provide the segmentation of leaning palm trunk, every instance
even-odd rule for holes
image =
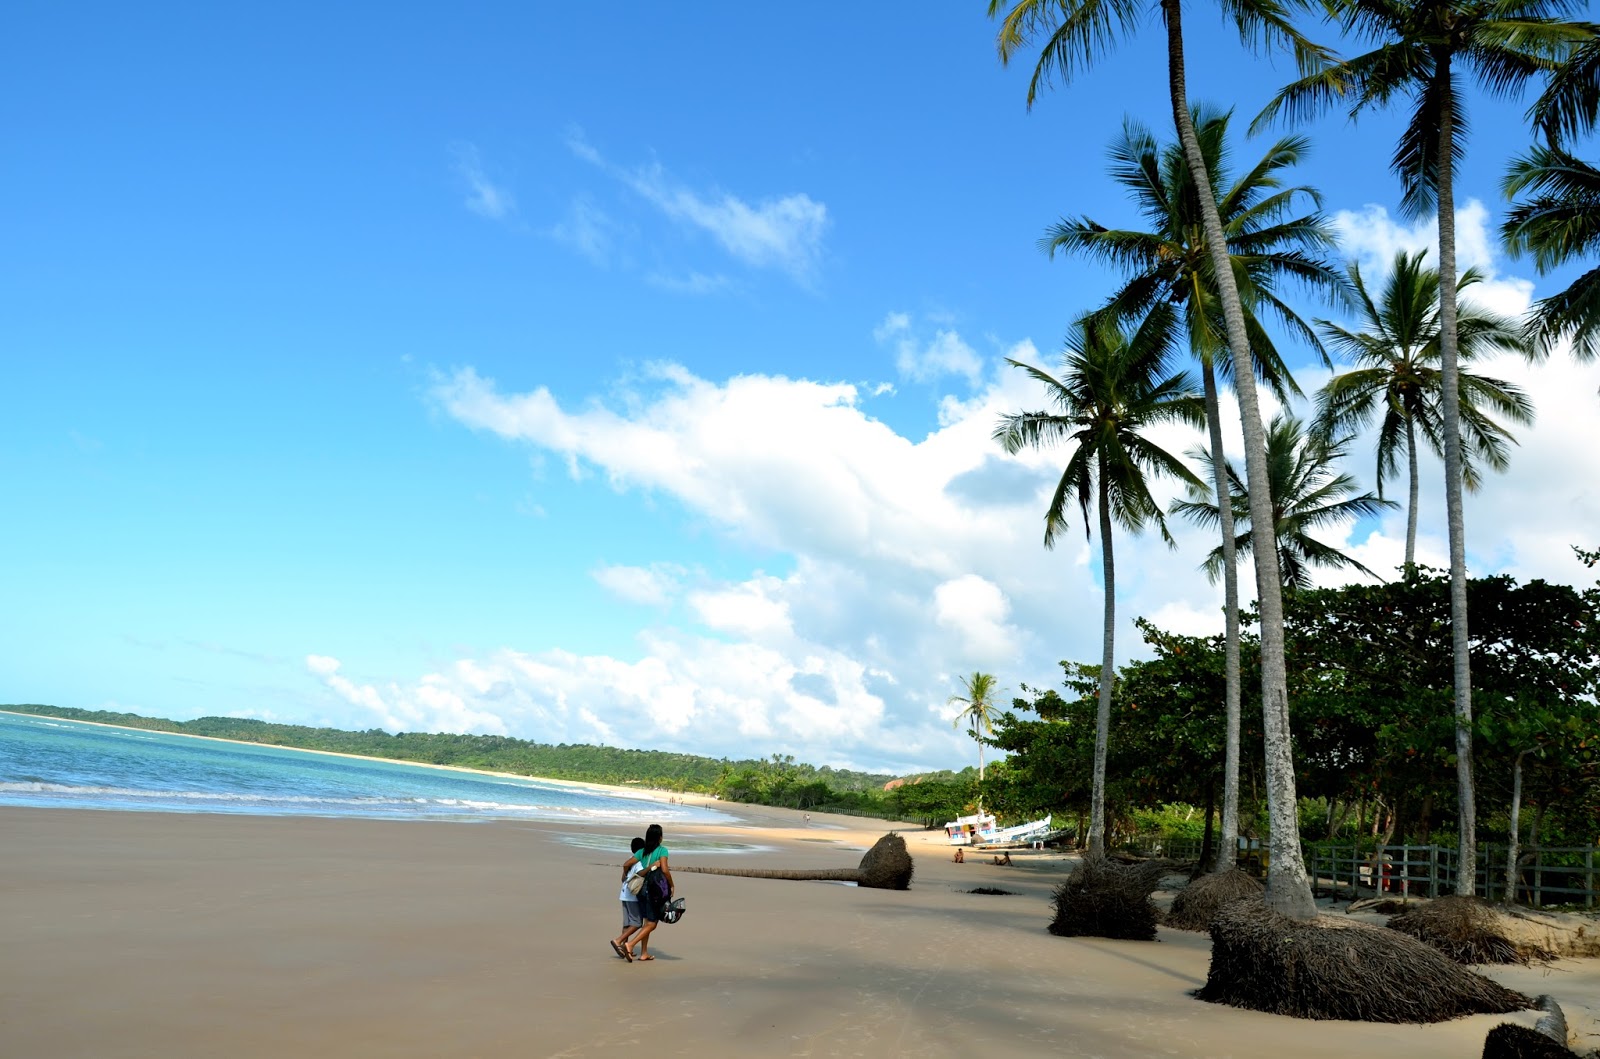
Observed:
[[[1105,822],[1106,810],[1105,787],[1114,658],[1114,633],[1115,613],[1113,545],[1106,457],[1102,451],[1099,460],[1099,515],[1103,563],[1104,601],[1102,662],[1099,680],[1089,831],[1087,838],[1087,853],[1090,858],[1102,856],[1105,851]]]
[[[1211,253],[1231,351],[1244,434],[1252,539],[1260,618],[1265,765],[1270,835],[1267,903],[1276,911],[1297,919],[1314,919],[1316,908],[1299,843],[1296,790],[1288,711],[1281,587],[1274,530],[1276,524],[1266,483],[1269,479],[1264,435],[1253,362],[1240,297],[1214,195],[1202,193],[1199,197],[1207,245]],[[1191,120],[1186,95],[1180,0],[1161,0],[1168,38],[1170,98],[1177,130],[1197,186],[1203,190],[1211,187],[1208,169]]]
[[[865,888],[908,890],[914,871],[914,865],[903,838],[895,832],[883,836],[866,852],[857,868],[823,869],[777,869],[711,868],[684,865],[673,870],[679,872],[771,879],[854,882]]]
[[[1220,417],[1220,407],[1213,363],[1202,361],[1202,373],[1212,459],[1213,479],[1222,536],[1223,573],[1225,590],[1225,743],[1224,788],[1220,830],[1212,872],[1225,872],[1236,868],[1240,758],[1241,680],[1238,592],[1235,532]]]
[[[1472,770],[1472,715],[1464,527],[1457,313],[1455,223],[1453,203],[1453,102],[1449,54],[1442,54],[1436,77],[1443,87],[1439,133],[1438,212],[1440,255],[1440,340],[1446,500],[1450,557],[1452,642],[1454,659],[1455,731],[1458,788],[1459,856],[1455,893],[1461,896],[1474,896],[1476,875],[1475,800]]]

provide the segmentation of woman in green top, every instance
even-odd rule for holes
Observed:
[[[651,824],[645,834],[644,845],[637,855],[642,872],[648,873],[657,868],[661,870],[667,885],[666,895],[651,891],[649,883],[640,895],[640,908],[644,923],[643,929],[634,937],[639,945],[638,961],[647,961],[655,959],[648,951],[648,939],[658,925],[662,909],[672,897],[675,888],[668,861],[670,851],[662,844],[663,830],[660,824]]]

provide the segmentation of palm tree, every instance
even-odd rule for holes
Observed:
[[[1199,189],[1180,146],[1161,146],[1147,130],[1130,120],[1110,150],[1113,177],[1130,191],[1149,231],[1110,229],[1087,217],[1056,224],[1044,241],[1047,250],[1078,252],[1124,271],[1128,278],[1100,312],[1113,320],[1140,318],[1158,301],[1177,306],[1192,352],[1200,361],[1211,452],[1212,487],[1220,497],[1225,599],[1225,759],[1221,830],[1212,871],[1233,868],[1237,844],[1240,707],[1239,607],[1232,504],[1229,498],[1216,373],[1232,374],[1201,217]],[[1317,347],[1316,334],[1273,293],[1276,282],[1285,276],[1328,291],[1339,289],[1340,276],[1313,252],[1334,243],[1333,235],[1318,212],[1293,217],[1295,203],[1303,197],[1318,203],[1317,193],[1308,187],[1285,187],[1280,174],[1306,150],[1303,138],[1285,138],[1272,145],[1255,165],[1231,184],[1226,164],[1226,137],[1231,113],[1207,114],[1196,108],[1193,120],[1229,242],[1230,258],[1246,293],[1245,317],[1257,355],[1256,372],[1281,400],[1299,391],[1255,313],[1260,306]]]
[[[1541,146],[1515,161],[1504,183],[1508,198],[1529,192],[1532,196],[1512,209],[1502,227],[1503,240],[1513,257],[1531,253],[1539,273],[1545,273],[1572,259],[1594,254],[1600,247],[1600,169],[1578,159],[1559,146]],[[1572,339],[1574,356],[1586,362],[1600,356],[1600,266],[1579,275],[1565,290],[1536,302],[1530,314],[1529,336],[1545,352],[1563,340]]]
[[[1249,498],[1260,539],[1255,550],[1264,558],[1256,566],[1261,638],[1264,743],[1271,842],[1267,900],[1277,911],[1303,920],[1317,914],[1300,847],[1287,695],[1282,600],[1269,531],[1272,501],[1260,489]],[[1055,75],[1065,80],[1139,28],[1150,3],[1131,0],[989,0],[991,18],[1005,11],[996,43],[1003,63],[1033,39],[1045,38],[1027,93],[1030,108],[1041,86]],[[1264,431],[1248,329],[1238,283],[1228,260],[1227,242],[1218,207],[1209,196],[1199,196],[1200,216],[1214,271],[1217,297],[1228,347],[1232,351],[1247,463],[1252,482],[1267,481]],[[1198,186],[1213,186],[1187,101],[1181,0],[1156,0],[1166,32],[1169,101],[1180,144]],[[1220,6],[1245,39],[1289,44],[1303,70],[1323,62],[1325,54],[1296,31],[1285,14],[1289,8],[1307,6],[1304,0],[1225,0]]]
[[[1274,535],[1285,591],[1292,592],[1311,587],[1313,567],[1354,570],[1378,578],[1373,572],[1357,560],[1310,536],[1315,529],[1374,515],[1397,504],[1368,493],[1353,496],[1355,480],[1335,467],[1349,438],[1333,440],[1324,435],[1306,433],[1302,421],[1289,414],[1275,416],[1268,430],[1267,445],[1271,492],[1274,503]],[[1209,488],[1190,489],[1190,500],[1174,502],[1172,511],[1205,527],[1219,525],[1219,508]],[[1233,490],[1234,522],[1249,522],[1250,514],[1242,499],[1246,487],[1231,464],[1226,468]],[[1223,566],[1223,549],[1219,546],[1208,555],[1203,567],[1214,581]],[[1237,551],[1249,554],[1253,544],[1248,530],[1236,539]]]
[[[1561,16],[1584,6],[1579,0],[1324,0],[1347,36],[1370,39],[1376,47],[1360,56],[1322,65],[1282,90],[1256,121],[1266,121],[1278,113],[1305,114],[1348,100],[1351,114],[1387,104],[1398,95],[1409,96],[1416,105],[1391,162],[1403,185],[1402,212],[1415,217],[1437,209],[1440,273],[1453,279],[1457,273],[1453,181],[1456,162],[1463,155],[1466,127],[1457,76],[1458,64],[1474,74],[1482,85],[1502,95],[1519,90],[1535,76],[1549,72],[1592,32],[1583,24],[1563,21]],[[1467,604],[1456,289],[1454,282],[1441,283],[1440,316],[1441,421],[1445,445],[1446,503],[1450,545],[1452,624],[1461,864],[1475,864],[1475,801],[1472,777],[1472,715]],[[1457,874],[1456,893],[1470,897],[1475,890],[1475,872],[1465,870]]]
[[[991,674],[975,672],[969,677],[960,678],[965,695],[952,695],[948,700],[949,704],[962,703],[966,706],[956,717],[954,723],[957,728],[966,721],[978,748],[980,784],[984,776],[983,735],[993,735],[991,719],[994,708],[993,697],[997,689],[995,679]]]
[[[993,435],[1009,453],[1065,442],[1073,447],[1046,514],[1044,544],[1051,549],[1070,520],[1069,503],[1076,498],[1089,537],[1091,503],[1097,508],[1102,553],[1104,620],[1088,843],[1090,857],[1104,854],[1105,771],[1114,665],[1115,581],[1112,533],[1113,520],[1135,534],[1152,522],[1171,545],[1162,509],[1149,491],[1149,476],[1167,473],[1187,483],[1199,482],[1178,458],[1151,442],[1142,432],[1170,421],[1200,423],[1204,410],[1183,373],[1164,376],[1161,369],[1169,348],[1163,327],[1143,328],[1133,334],[1087,316],[1078,322],[1068,346],[1064,372],[1059,379],[1038,368],[1011,360],[1044,386],[1056,411],[1024,412],[1003,416]]]
[[[1317,432],[1325,436],[1364,428],[1382,409],[1376,447],[1378,496],[1382,497],[1385,480],[1397,473],[1398,455],[1403,451],[1407,460],[1409,491],[1404,567],[1414,569],[1419,491],[1418,433],[1433,451],[1442,455],[1439,295],[1440,273],[1423,265],[1426,252],[1410,253],[1397,253],[1390,275],[1375,302],[1356,263],[1347,268],[1362,327],[1355,332],[1325,320],[1317,321],[1327,342],[1351,358],[1356,367],[1329,380],[1318,396]],[[1532,406],[1524,392],[1510,383],[1463,370],[1460,375],[1463,474],[1466,487],[1474,492],[1482,485],[1477,460],[1503,472],[1509,464],[1507,445],[1515,440],[1487,411],[1524,426],[1532,422]],[[1458,353],[1463,364],[1497,349],[1526,353],[1529,347],[1514,322],[1459,299],[1459,293],[1481,279],[1474,269],[1458,278]]]

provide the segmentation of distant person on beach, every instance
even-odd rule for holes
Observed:
[[[664,832],[660,824],[651,824],[646,832],[643,845],[638,855],[639,865],[647,880],[640,894],[640,911],[645,925],[633,938],[639,945],[638,961],[652,961],[655,957],[648,952],[649,937],[658,926],[663,909],[672,898],[675,888],[669,865],[669,850],[662,843]]]
[[[644,845],[644,839],[636,836],[630,843],[632,855],[624,864],[622,870],[622,885],[620,896],[623,912],[623,924],[621,932],[610,944],[617,956],[631,962],[630,951],[634,937],[643,927],[639,895],[632,893],[628,886],[628,881],[642,871],[638,856]]]
[[[953,860],[956,863],[960,863],[964,862],[964,852],[962,848],[958,848],[954,851]]]

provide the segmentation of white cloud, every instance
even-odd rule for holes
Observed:
[[[706,625],[719,631],[735,634],[756,641],[787,637],[792,632],[787,603],[778,597],[784,585],[776,578],[764,576],[729,589],[690,593],[689,603]]]
[[[581,132],[570,132],[567,144],[576,156],[613,176],[669,218],[710,235],[731,257],[754,268],[778,268],[804,283],[812,277],[821,258],[823,238],[830,222],[826,206],[802,192],[768,198],[752,203],[725,191],[696,191],[675,180],[658,162],[631,168],[614,165],[583,139]]]
[[[985,366],[984,359],[953,330],[940,329],[925,343],[918,341],[914,333],[911,319],[906,313],[890,313],[874,331],[874,336],[880,344],[892,347],[896,352],[896,368],[904,378],[919,382],[932,382],[948,375],[961,376],[973,387],[980,382]]]
[[[676,564],[655,563],[648,567],[605,565],[596,568],[592,574],[595,581],[620,598],[632,603],[659,606],[669,603],[677,594],[684,569]]]
[[[556,240],[572,247],[595,264],[604,266],[610,262],[618,228],[617,223],[586,196],[580,196],[571,203],[565,218],[552,227],[549,234]]]
[[[737,757],[787,752],[816,763],[907,770],[964,764],[971,745],[946,719],[955,674],[983,668],[1007,685],[1056,686],[1059,659],[1095,661],[1100,651],[1100,547],[1075,525],[1053,553],[1042,549],[1043,513],[1066,452],[1002,453],[990,438],[1000,414],[1042,406],[1043,395],[1023,372],[1007,369],[984,375],[967,396],[941,398],[936,429],[912,438],[873,418],[862,399],[893,400],[874,380],[851,383],[754,374],[710,381],[673,364],[655,364],[606,400],[562,402],[544,388],[510,393],[469,368],[438,379],[432,393],[444,411],[465,425],[564,462],[571,476],[627,494],[672,499],[656,510],[680,512],[746,551],[786,557],[793,567],[780,577],[751,570],[719,578],[658,563],[596,567],[595,579],[621,598],[668,607],[627,644],[587,656],[556,649],[478,651],[422,678],[365,685],[345,679],[334,659],[313,655],[307,667],[336,694],[397,727],[436,728],[457,724],[549,741],[602,741]],[[1567,546],[1600,543],[1600,490],[1573,466],[1600,448],[1595,392],[1600,371],[1559,356],[1539,367],[1502,359],[1494,371],[1526,386],[1539,406],[1539,424],[1523,433],[1511,472],[1468,501],[1469,554],[1475,572],[1590,582]],[[1174,631],[1197,634],[1221,631],[1221,591],[1199,569],[1214,534],[1173,519],[1174,551],[1152,536],[1116,535],[1119,660],[1145,651],[1131,621],[1141,614]],[[1399,562],[1404,512],[1325,535],[1382,574]],[[1378,262],[1428,236],[1367,210],[1345,248]],[[1445,552],[1438,462],[1426,459],[1420,560],[1442,564]],[[1515,313],[1528,303],[1525,280],[1500,274],[1494,257],[1480,262],[1494,280],[1478,289],[1497,308]],[[1462,246],[1488,248],[1486,214],[1464,209]],[[1160,444],[1179,453],[1202,443],[1198,434],[1174,425],[1157,433]],[[906,314],[887,315],[877,340],[896,342],[915,326]],[[1371,438],[1351,446],[1351,471],[1370,481]],[[1224,397],[1225,435],[1237,460],[1237,403]],[[1018,360],[1053,367],[1024,341],[1008,351]],[[1308,370],[1300,382],[1312,391],[1327,373]],[[1247,599],[1254,574],[1240,571]]]
[[[966,574],[939,584],[934,591],[934,613],[937,621],[960,636],[965,643],[967,655],[981,668],[993,668],[1012,661],[1019,655],[1021,632],[1006,622],[1011,605],[998,585],[976,574]]]
[[[466,183],[469,193],[464,203],[469,210],[490,219],[504,220],[516,212],[515,200],[509,191],[492,183],[485,173],[478,150],[474,145],[465,144],[455,147],[456,162],[455,167],[457,173]]]

